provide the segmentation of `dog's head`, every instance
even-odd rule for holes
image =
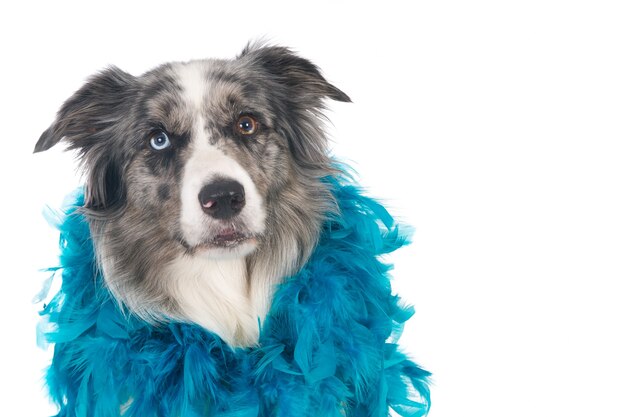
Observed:
[[[176,309],[176,301],[167,296],[159,271],[178,257],[206,257],[215,259],[247,257],[248,266],[265,264],[277,274],[291,272],[306,259],[315,243],[323,216],[333,208],[333,198],[321,178],[334,172],[319,118],[324,98],[349,101],[345,94],[325,80],[316,66],[285,48],[264,46],[249,46],[234,60],[208,60],[166,64],[137,77],[115,68],[110,68],[94,76],[62,106],[55,122],[41,135],[34,152],[45,151],[62,140],[78,151],[86,176],[85,207],[106,279],[114,294],[137,312],[147,315],[156,314],[148,305],[161,304],[161,310]]]

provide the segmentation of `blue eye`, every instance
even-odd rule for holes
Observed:
[[[150,145],[154,150],[159,151],[169,148],[171,145],[169,138],[166,133],[162,131],[158,131],[152,135],[150,141]]]

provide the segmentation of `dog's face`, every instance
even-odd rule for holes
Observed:
[[[85,206],[107,282],[116,296],[141,315],[157,316],[182,309],[161,271],[179,259],[194,257],[213,259],[247,258],[248,269],[255,265],[279,273],[287,273],[305,259],[316,241],[320,220],[332,207],[332,197],[320,179],[333,171],[319,119],[323,97],[349,102],[347,96],[324,79],[314,65],[282,47],[249,47],[235,60],[210,60],[166,64],[136,78],[114,67],[98,74],[64,104],[57,119],[38,141],[35,151],[46,150],[65,137],[72,149],[78,149],[87,177]],[[279,265],[267,266],[271,257]]]

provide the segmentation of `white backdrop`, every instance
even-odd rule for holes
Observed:
[[[47,416],[54,412],[41,389],[41,375],[51,353],[36,348],[35,334],[38,306],[30,303],[46,275],[36,270],[55,264],[57,235],[40,216],[45,203],[57,208],[65,195],[79,183],[72,156],[57,149],[33,157],[32,148],[60,105],[91,74],[111,63],[137,75],[164,61],[236,56],[248,40],[262,37],[291,47],[320,65],[328,79],[352,97],[354,104],[332,104],[330,115],[335,154],[354,162],[364,186],[416,229],[414,244],[391,258],[396,262],[394,288],[417,309],[401,343],[414,359],[433,372],[432,416],[626,416],[625,280],[626,276],[626,11],[621,1],[456,1],[384,2],[375,7],[359,2],[317,2],[117,2],[24,2],[0,6],[2,161],[0,165],[3,277],[0,281],[2,333],[0,380],[1,416]]]

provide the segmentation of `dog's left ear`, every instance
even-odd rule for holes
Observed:
[[[260,66],[279,83],[289,88],[290,92],[301,99],[312,99],[316,106],[320,99],[325,97],[342,102],[352,102],[347,94],[331,84],[323,77],[318,67],[310,61],[300,57],[288,48],[275,46],[260,46],[250,43],[241,53],[240,58],[247,57]]]
[[[43,132],[34,149],[35,154],[49,149],[64,139],[68,141],[70,149],[81,149],[84,153],[95,141],[101,139],[94,136],[108,128],[119,118],[123,115],[124,111],[122,104],[126,99],[134,80],[133,76],[115,67],[111,67],[90,78],[87,83],[70,97],[63,105],[57,114],[57,118],[48,129]]]
[[[122,206],[125,190],[121,173],[120,156],[121,148],[111,143],[116,139],[115,128],[125,116],[129,110],[136,80],[133,76],[115,67],[111,67],[93,76],[63,104],[51,126],[43,132],[34,149],[35,153],[47,150],[63,140],[69,143],[68,149],[78,149],[81,163],[86,169],[85,208],[90,209],[93,213],[116,209]]]

